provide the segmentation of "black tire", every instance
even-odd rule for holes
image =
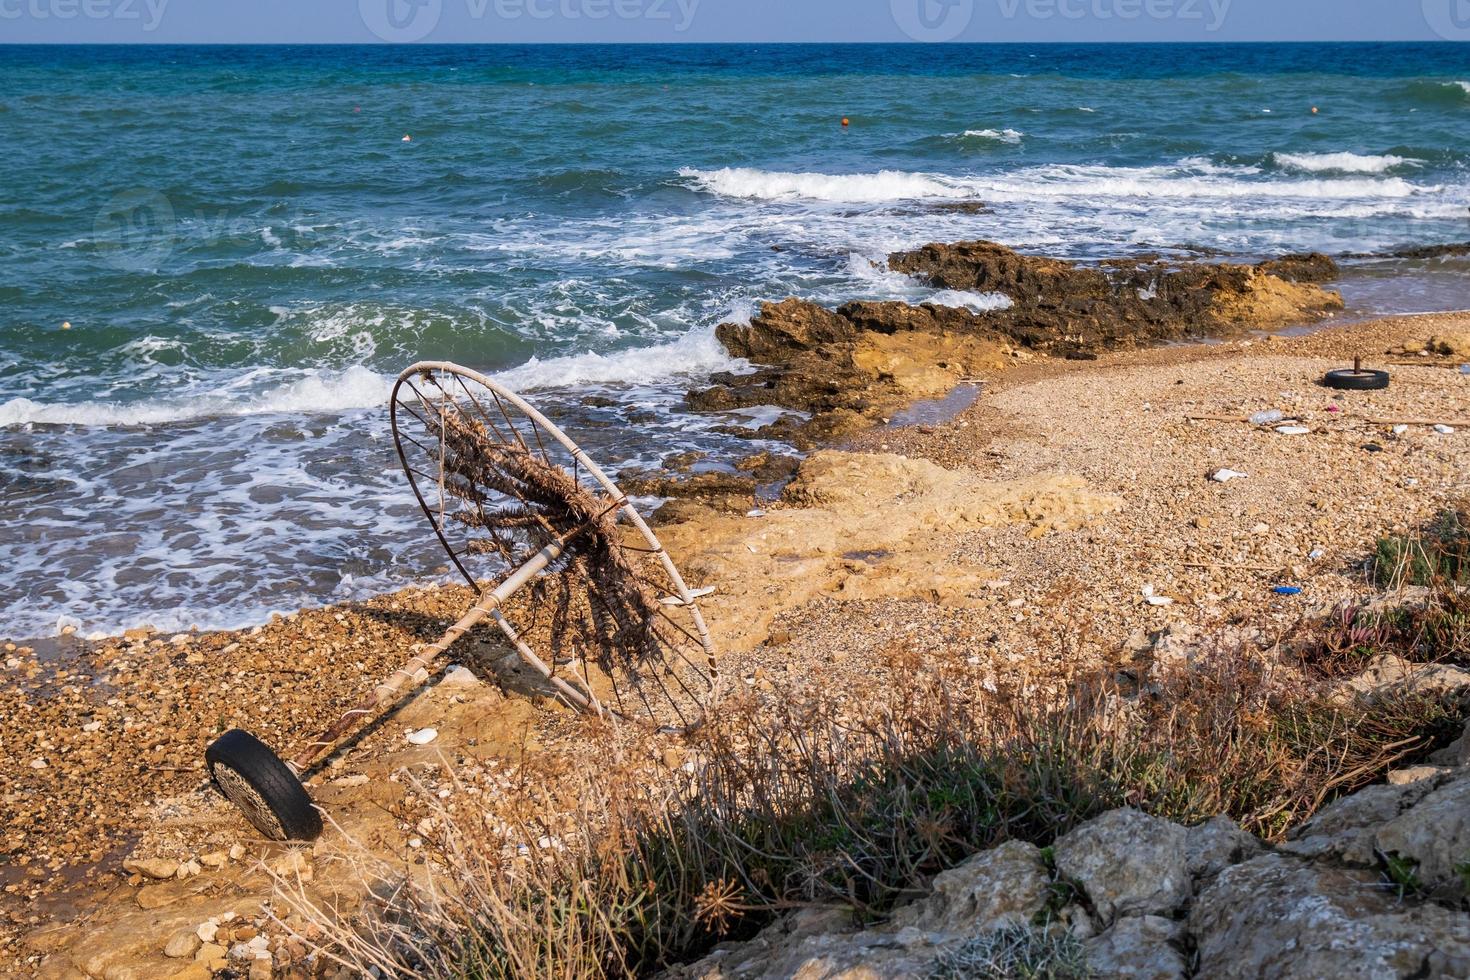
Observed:
[[[1329,372],[1323,377],[1323,382],[1327,387],[1339,390],[1366,391],[1388,389],[1390,382],[1390,375],[1387,371],[1342,369]]]
[[[224,733],[207,748],[205,758],[211,778],[221,792],[263,836],[273,840],[311,841],[319,836],[323,828],[321,816],[303,785],[286,764],[266,745],[249,733],[236,729]]]

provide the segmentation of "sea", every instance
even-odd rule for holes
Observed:
[[[670,453],[698,450],[715,469],[766,444],[731,434],[769,422],[772,413],[690,414],[682,396],[713,372],[743,369],[714,340],[717,323],[748,319],[761,301],[797,296],[828,304],[883,297],[990,309],[1005,297],[936,291],[884,270],[886,253],[934,241],[986,238],[1029,252],[1086,260],[1151,252],[1183,259],[1248,259],[1313,249],[1344,257],[1347,315],[1470,308],[1470,260],[1391,257],[1404,249],[1470,239],[1470,45],[1441,44],[0,47],[0,638],[241,626],[271,615],[448,578],[443,557],[398,468],[385,411],[392,378],[419,358],[460,361],[523,393],[613,468],[651,465]]]

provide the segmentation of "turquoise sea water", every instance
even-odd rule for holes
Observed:
[[[87,633],[150,623],[165,628],[243,624],[280,610],[433,578],[440,564],[394,465],[383,407],[391,375],[420,356],[455,360],[502,375],[615,461],[650,460],[674,450],[746,451],[714,427],[753,420],[681,412],[680,395],[703,374],[732,366],[712,337],[718,321],[749,315],[755,301],[799,295],[826,302],[888,296],[984,306],[998,297],[939,295],[873,266],[890,249],[981,236],[1035,252],[1085,258],[1141,252],[1247,257],[1312,248],[1343,255],[1470,239],[1470,45],[1430,45],[97,48],[0,47],[0,569],[0,635],[44,635],[73,620]],[[1351,259],[1343,291],[1358,313],[1470,307],[1466,262]],[[974,200],[989,206],[982,214],[935,206]],[[612,408],[581,404],[589,393],[612,396]]]

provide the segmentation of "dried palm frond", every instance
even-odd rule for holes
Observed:
[[[496,622],[526,661],[567,695],[563,682],[570,679],[589,708],[611,700],[618,714],[635,713],[687,727],[703,713],[702,703],[712,688],[715,673],[708,633],[690,592],[659,543],[616,486],[563,433],[519,399],[480,376],[451,365],[430,365],[404,375],[415,398],[395,398],[395,435],[415,491],[456,566],[477,589],[488,579],[503,579],[549,549],[555,556],[518,598],[513,613],[496,614]],[[417,435],[405,430],[411,417],[421,426]],[[576,668],[569,677],[560,668],[569,665]]]

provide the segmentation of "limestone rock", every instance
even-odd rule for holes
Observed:
[[[1389,692],[1449,693],[1470,688],[1470,672],[1449,664],[1414,664],[1392,655],[1382,655],[1371,660],[1362,672],[1343,682],[1342,690],[1345,697],[1349,692],[1371,696]]]
[[[1120,915],[1141,914],[1169,915],[1184,903],[1190,893],[1187,846],[1188,834],[1182,827],[1129,808],[1109,812],[1069,832],[1055,843],[1055,862],[1058,873],[1078,884],[1085,891],[1105,927]]]
[[[1186,842],[1186,854],[1189,873],[1196,879],[1214,876],[1227,867],[1255,857],[1263,850],[1262,845],[1256,838],[1242,830],[1231,817],[1222,815],[1188,830]]]
[[[135,901],[140,908],[151,911],[173,903],[182,897],[180,892],[165,885],[151,885],[140,888],[135,895]]]
[[[130,873],[140,874],[145,877],[157,880],[164,880],[174,877],[179,867],[179,863],[173,860],[161,858],[129,858],[123,861],[123,869]]]
[[[1448,775],[1452,770],[1448,767],[1429,765],[1423,765],[1388,771],[1387,782],[1391,785],[1407,785],[1427,779]]]
[[[1113,927],[1085,944],[1089,966],[1097,977],[1127,977],[1136,980],[1180,980],[1188,975],[1186,958],[1178,947],[1183,933],[1182,925],[1172,920],[1156,916],[1131,916],[1120,919]]]
[[[1284,980],[1334,978],[1464,977],[1470,974],[1470,919],[1435,905],[1415,907],[1399,904],[1372,872],[1350,872],[1312,865],[1275,853],[1226,869],[1197,899],[1188,923],[1197,940],[1198,975],[1220,980],[1270,977]]]
[[[1174,623],[1155,638],[1151,647],[1152,662],[1148,670],[1149,679],[1157,683],[1168,675],[1179,672],[1207,668],[1210,661],[1223,653],[1244,649],[1258,651],[1263,637],[1257,629],[1231,626],[1220,630],[1209,631],[1186,623]]]
[[[472,688],[482,686],[483,682],[474,672],[463,666],[454,666],[446,672],[438,685],[447,688]]]
[[[1463,766],[1470,765],[1470,722],[1467,723],[1460,737],[1448,746],[1430,755],[1428,761],[1434,765],[1447,766]]]
[[[213,973],[209,967],[201,962],[195,961],[186,966],[181,970],[171,975],[167,980],[211,980]]]
[[[1435,790],[1377,831],[1374,842],[1380,852],[1410,859],[1417,863],[1416,877],[1429,888],[1441,888],[1459,883],[1460,877],[1455,868],[1470,862],[1470,778],[1461,778]]]
[[[1326,806],[1290,835],[1290,839],[1280,846],[1281,851],[1305,858],[1329,857],[1352,865],[1372,867],[1377,865],[1375,831],[1432,792],[1438,780],[1430,779],[1404,785],[1380,785],[1370,786]]]
[[[1427,347],[1430,351],[1441,356],[1464,357],[1470,358],[1470,332],[1459,332],[1436,335],[1430,338]]]
[[[192,930],[184,930],[173,935],[167,942],[164,948],[164,955],[171,958],[192,958],[202,944],[200,937]]]
[[[227,951],[223,946],[213,943],[205,943],[195,952],[195,962],[204,963],[212,969],[221,968],[227,963]]]
[[[912,925],[928,931],[960,932],[969,935],[1017,922],[1028,922],[1046,905],[1049,875],[1039,849],[1028,843],[1012,841],[975,855],[960,865],[936,876],[931,897],[900,911],[894,918],[894,924],[900,926]]]

